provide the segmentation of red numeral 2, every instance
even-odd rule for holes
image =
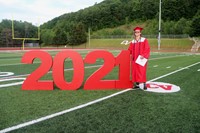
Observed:
[[[103,89],[122,88],[128,88],[132,86],[132,84],[130,80],[130,56],[129,51],[123,51],[115,58],[110,52],[106,51],[91,51],[86,57],[84,61],[85,61],[85,63],[93,64],[95,63],[97,58],[102,58],[104,61],[104,63],[102,67],[100,68],[89,77],[86,82],[84,86],[84,89],[90,89],[88,90],[99,89]],[[100,80],[105,76],[110,72],[111,72],[114,67],[119,65],[119,80]]]
[[[49,71],[52,66],[52,62],[53,63],[51,55],[46,52],[42,51],[31,51],[26,53],[25,53],[23,57],[22,58],[21,62],[23,63],[32,64],[34,59],[37,58],[39,58],[41,61],[41,65],[33,72],[28,76],[22,85],[22,89],[25,90],[53,90],[53,81],[49,80],[50,81],[40,81],[39,79],[43,76]]]
[[[76,90],[82,85],[84,78],[84,62],[90,64],[94,64],[98,58],[104,59],[104,64],[85,81],[84,89],[89,90],[105,89],[124,88],[128,88],[132,86],[130,79],[130,54],[128,50],[124,50],[115,58],[110,52],[103,50],[99,50],[88,53],[83,61],[81,55],[74,51],[68,50],[60,52],[55,56],[53,62],[51,55],[46,52],[42,51],[31,51],[26,53],[22,58],[22,63],[32,64],[34,59],[37,58],[41,59],[41,65],[34,72],[30,74],[24,82],[22,86],[22,90],[53,90],[53,81],[49,80],[48,81],[39,79],[46,74],[52,67],[52,74],[55,85],[62,90]],[[73,72],[73,77],[71,82],[65,81],[65,77],[64,70],[64,63],[67,58],[70,58],[72,61],[74,71]],[[114,67],[119,67],[119,71],[118,80],[101,80],[112,71]]]

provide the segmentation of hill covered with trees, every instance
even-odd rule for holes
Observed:
[[[96,31],[101,29],[117,27],[121,25],[130,25],[134,22],[145,22],[148,30],[145,30],[145,34],[157,34],[158,30],[158,24],[159,4],[159,0],[104,0],[103,2],[79,11],[62,15],[42,25],[42,29],[45,29],[42,34],[50,34],[47,36],[52,36],[51,39],[56,33],[56,36],[65,36],[65,41],[60,38],[60,42],[68,42],[70,45],[70,40],[71,36],[70,31],[75,28],[76,31],[82,32],[86,32],[89,27],[92,31]],[[162,33],[167,34],[189,34],[192,36],[199,36],[200,34],[199,30],[200,20],[200,0],[162,0]],[[115,34],[127,34],[126,32],[120,31],[115,30]],[[75,25],[79,25],[80,30],[78,30],[78,27],[74,27]],[[61,30],[57,30],[60,28]]]
[[[10,20],[4,19],[0,24],[0,47],[20,47],[22,43],[22,41],[20,40],[13,40],[12,33],[12,20]],[[13,29],[15,37],[16,38],[37,38],[38,36],[38,26],[37,28],[34,24],[33,26],[32,23],[28,22],[17,21],[13,21],[14,29]]]
[[[77,45],[83,43],[87,41],[87,33],[89,28],[93,32],[108,28],[115,28],[124,25],[127,27],[126,31],[121,30],[122,29],[117,29],[111,33],[103,32],[105,33],[96,32],[97,35],[105,34],[115,34],[113,35],[122,34],[130,34],[127,31],[131,31],[130,26],[139,23],[143,25],[145,29],[145,34],[158,34],[158,25],[159,3],[160,0],[104,0],[103,2],[99,3],[87,8],[80,10],[76,12],[67,13],[57,17],[41,25],[41,41],[43,44],[70,45]],[[200,36],[200,0],[162,0],[162,28],[161,32],[164,34],[188,34],[191,36]],[[0,22],[0,32],[2,33],[1,26]]]

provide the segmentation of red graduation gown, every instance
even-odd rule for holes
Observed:
[[[131,41],[128,49],[130,52],[132,56],[131,61],[132,59],[132,82],[138,82],[143,83],[141,82],[146,82],[146,78],[147,62],[144,67],[136,63],[135,62],[138,56],[139,55],[140,55],[148,59],[150,55],[150,47],[147,39],[143,37],[142,37],[138,40],[140,41],[133,40]]]

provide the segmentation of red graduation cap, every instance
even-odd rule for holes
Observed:
[[[134,31],[138,30],[142,31],[144,29],[140,27],[136,27],[133,29]]]

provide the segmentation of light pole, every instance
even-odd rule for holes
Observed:
[[[158,41],[158,50],[160,50],[161,38],[160,40],[161,36],[161,5],[162,1],[160,0],[159,7],[159,28]]]

